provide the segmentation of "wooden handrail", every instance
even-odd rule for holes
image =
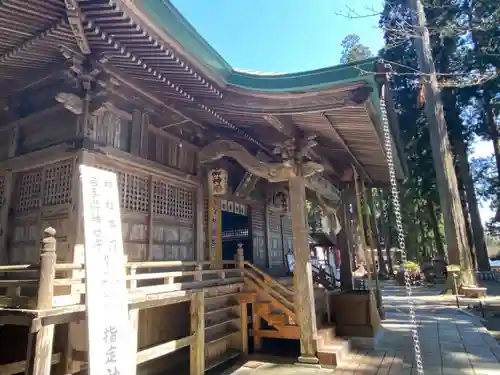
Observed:
[[[204,266],[209,266],[214,262],[208,261],[150,261],[146,262],[129,262],[125,264],[125,268],[133,268],[137,269],[144,268],[158,268],[181,267],[201,265]],[[40,271],[40,265],[36,264],[25,264],[23,265],[4,265],[0,266],[0,273],[13,272]],[[84,270],[85,268],[83,264],[77,263],[58,263],[55,267],[55,271],[76,270]],[[236,265],[237,261],[223,261],[222,265]]]
[[[285,286],[257,267],[255,266],[251,263],[245,260],[244,264],[260,275],[265,281],[279,289],[284,293],[290,296],[294,296],[294,292]]]
[[[271,303],[276,307],[281,309],[291,318],[295,321],[295,313],[294,308],[292,303],[283,296],[278,293],[277,294],[284,299],[282,300],[278,299],[272,292],[274,291],[272,288],[256,278],[245,268],[245,275],[247,275],[247,279],[253,287],[265,293],[265,295],[271,299]]]

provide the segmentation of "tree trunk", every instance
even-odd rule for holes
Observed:
[[[490,92],[485,88],[484,91],[484,97],[487,120],[488,132],[493,144],[494,153],[497,169],[497,173],[500,178],[500,137],[497,125],[495,119],[495,115],[493,109]],[[494,218],[498,221],[500,221],[500,208],[498,208]],[[498,189],[497,199],[500,203],[500,189]]]
[[[417,258],[418,261],[424,260],[424,262],[428,255],[426,242],[426,238],[425,229],[423,221],[420,218],[418,221],[419,223],[420,239],[420,244],[421,249],[418,253]]]
[[[427,207],[429,215],[431,225],[438,254],[441,258],[441,259],[446,260],[447,258],[444,247],[439,227],[439,222],[438,222],[433,202],[431,200],[427,200]]]
[[[458,160],[460,167],[461,180],[464,187],[470,221],[471,228],[477,264],[477,268],[481,271],[489,271],[490,267],[487,250],[486,242],[477,199],[473,181],[470,170],[470,166],[465,145],[462,139],[456,139],[456,149]]]
[[[466,226],[467,240],[469,246],[469,250],[473,259],[474,259],[475,255],[474,243],[471,226],[470,221],[470,217],[468,208],[466,195],[465,188],[461,179],[462,178],[458,178],[458,187],[460,198],[465,225]]]
[[[467,248],[467,242],[465,224],[458,191],[457,182],[444,114],[430,43],[429,31],[426,26],[426,18],[423,4],[421,0],[411,0],[410,4],[415,18],[416,32],[420,34],[415,38],[415,42],[420,68],[424,77],[425,99],[425,109],[429,124],[430,140],[437,179],[438,190],[443,213],[448,256],[451,264],[460,265],[461,271],[459,285],[466,285],[475,284],[470,253]]]

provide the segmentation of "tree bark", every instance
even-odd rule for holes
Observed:
[[[423,221],[420,219],[418,220],[419,224],[420,236],[421,241],[420,242],[421,246],[421,250],[417,254],[417,260],[420,261],[423,259],[425,260],[426,259],[428,255],[426,241],[425,229]]]
[[[467,247],[465,224],[458,191],[456,178],[441,98],[430,43],[429,31],[426,26],[426,19],[424,7],[421,0],[411,0],[410,4],[414,15],[414,21],[418,35],[415,39],[415,43],[421,71],[424,79],[425,99],[425,109],[429,124],[430,140],[437,179],[437,183],[444,220],[448,256],[451,264],[459,265],[462,271],[460,276],[459,285],[475,284],[475,279],[473,274],[470,254]]]
[[[466,228],[467,240],[469,247],[469,251],[474,259],[475,253],[473,236],[470,221],[470,217],[468,208],[466,195],[465,188],[461,179],[462,178],[458,178],[458,187],[460,198],[465,225]],[[459,168],[457,168],[459,173]]]
[[[462,139],[457,139],[456,146],[457,155],[460,166],[461,179],[464,187],[470,221],[471,228],[477,262],[477,268],[481,271],[489,271],[490,267],[485,237],[475,190],[465,145]]]
[[[431,200],[427,200],[427,207],[429,215],[430,221],[431,226],[433,231],[435,244],[436,244],[436,248],[439,255],[443,260],[447,259],[444,247],[443,242],[439,228],[439,224],[437,219],[435,210],[433,202]]]

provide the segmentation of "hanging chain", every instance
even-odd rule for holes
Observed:
[[[384,143],[389,170],[393,208],[395,216],[398,235],[398,242],[400,252],[405,252],[406,247],[402,219],[398,188],[396,178],[392,146],[391,137],[385,104],[385,97],[382,95],[380,102],[381,111],[384,135]],[[422,356],[420,346],[419,334],[417,329],[417,325],[414,301],[412,294],[412,285],[409,272],[405,271],[405,281],[406,293],[408,298],[409,308],[409,316],[411,323],[411,327],[414,349],[414,354],[418,375],[424,375]],[[388,249],[389,255],[390,257],[390,249]]]

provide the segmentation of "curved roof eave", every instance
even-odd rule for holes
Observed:
[[[219,85],[226,87],[236,87],[253,91],[280,92],[294,92],[314,90],[320,90],[362,81],[369,86],[376,87],[375,76],[375,66],[377,58],[341,65],[303,72],[278,74],[253,74],[234,69],[223,58],[196,30],[182,15],[169,0],[144,0],[136,5],[142,10],[151,22],[163,29],[165,33],[172,38],[183,51],[207,76],[217,81]]]

